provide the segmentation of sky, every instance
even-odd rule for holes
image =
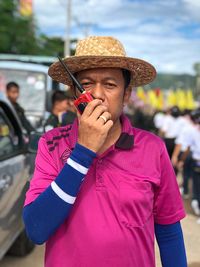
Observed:
[[[120,40],[124,46],[128,56],[145,60],[153,64],[159,73],[194,74],[193,64],[200,61],[200,0],[71,0],[71,9],[70,38],[83,38],[90,35],[113,36]],[[47,34],[49,36],[59,36],[65,38],[67,30],[67,0],[48,0],[48,5],[46,0],[33,0],[34,13],[40,32]]]

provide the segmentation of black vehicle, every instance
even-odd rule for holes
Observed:
[[[33,243],[26,236],[22,219],[22,210],[26,192],[28,187],[29,181],[32,175],[35,154],[28,153],[28,138],[24,133],[16,113],[9,102],[1,92],[0,95],[0,260],[4,255],[5,253],[9,251],[9,253],[18,256],[23,256],[30,252],[34,247]]]

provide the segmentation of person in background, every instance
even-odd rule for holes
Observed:
[[[163,110],[156,110],[153,116],[153,121],[155,129],[155,134],[159,135],[160,137],[161,135],[161,133],[160,132],[162,128],[165,118],[165,111]]]
[[[181,156],[187,147],[185,147],[185,140],[187,140],[191,135],[197,125],[196,123],[196,119],[197,115],[196,111],[185,110],[182,114],[177,121],[178,132],[178,134],[175,140],[175,147],[172,156],[171,160],[174,167],[178,167],[178,163]],[[192,178],[192,160],[191,153],[188,153],[187,157],[184,162],[183,169],[179,171],[183,172],[182,173],[183,182],[182,180],[182,186],[180,187],[180,191],[184,199],[190,198],[189,197],[189,179]]]
[[[75,55],[64,59],[70,70],[75,76],[86,92],[91,94],[94,98],[86,106],[83,113],[74,121],[73,125],[53,129],[42,136],[39,142],[34,175],[27,193],[23,213],[23,218],[28,236],[36,243],[41,244],[46,242],[45,267],[85,266],[90,267],[155,267],[155,261],[154,240],[156,236],[160,251],[163,267],[187,267],[186,256],[180,221],[186,216],[176,179],[164,142],[157,136],[147,131],[132,127],[130,122],[123,112],[123,108],[130,98],[132,88],[150,83],[156,77],[156,70],[151,64],[143,60],[127,57],[120,41],[112,37],[92,36],[78,42]],[[49,75],[55,80],[68,85],[80,95],[59,61],[50,66]]]
[[[191,206],[194,212],[197,216],[200,216],[200,110],[198,109],[191,111],[194,123],[194,125],[191,129],[189,128],[182,139],[182,146],[184,149],[183,153],[180,156],[180,158],[177,164],[179,169],[183,167],[189,153],[191,153],[192,163],[192,172],[193,190],[193,194],[192,199]],[[197,221],[198,224],[200,224],[200,217]]]
[[[69,111],[70,105],[71,106],[69,102],[71,98],[70,98],[69,94],[66,93],[66,91],[57,90],[53,92],[52,99],[52,111],[48,118],[47,119],[44,125],[45,131],[47,131],[60,126],[65,126],[69,124],[72,124],[74,120],[76,117],[76,113],[70,110]]]
[[[6,88],[6,93],[7,97],[13,106],[16,112],[17,113],[23,127],[29,135],[32,131],[35,131],[34,127],[31,124],[28,120],[25,115],[24,109],[21,107],[17,101],[19,97],[20,92],[20,88],[18,84],[17,83],[12,81],[12,82],[7,83]]]
[[[164,141],[166,145],[167,149],[170,159],[171,159],[174,150],[175,144],[175,140],[178,135],[179,131],[179,125],[177,125],[177,120],[180,115],[180,111],[178,107],[177,106],[173,106],[166,112],[160,133],[160,136],[163,137]]]
[[[75,100],[73,93],[69,88],[66,92],[67,97],[68,101],[68,111],[70,111],[75,115],[73,116],[77,117],[77,110],[74,104],[74,98]]]

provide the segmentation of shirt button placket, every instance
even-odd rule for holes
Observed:
[[[97,170],[96,179],[96,187],[99,189],[103,189],[104,185],[102,173],[102,167],[103,159],[98,159],[97,163],[97,167],[96,172]]]

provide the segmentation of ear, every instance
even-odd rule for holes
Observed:
[[[129,99],[130,98],[132,89],[130,88],[126,88],[124,94],[123,104],[127,104]]]

